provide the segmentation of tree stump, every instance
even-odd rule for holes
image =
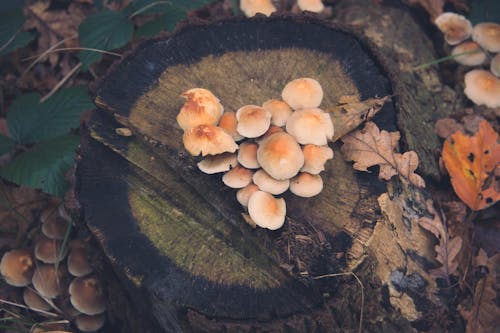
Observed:
[[[325,185],[322,194],[312,198],[298,198],[286,194],[287,216],[284,228],[274,232],[251,228],[242,217],[243,210],[235,198],[235,190],[224,187],[219,176],[202,174],[195,165],[199,159],[188,155],[182,146],[182,131],[176,124],[175,118],[183,102],[179,93],[194,87],[205,87],[219,97],[226,110],[235,110],[246,104],[260,104],[268,99],[280,97],[281,90],[288,81],[300,77],[315,77],[323,86],[325,96],[321,108],[335,107],[340,96],[354,95],[361,99],[393,94],[390,81],[368,46],[343,29],[311,18],[259,17],[249,20],[237,19],[185,27],[169,39],[147,41],[113,68],[97,90],[96,103],[99,108],[92,116],[82,143],[77,190],[87,224],[99,242],[144,320],[154,325],[151,331],[241,332],[260,331],[293,332],[358,331],[360,315],[364,313],[363,327],[370,332],[410,331],[414,327],[425,329],[432,326],[431,314],[442,307],[434,280],[425,272],[433,266],[432,237],[417,226],[418,217],[425,213],[425,194],[395,178],[388,189],[372,174],[360,174],[341,158],[339,143],[331,144],[336,154],[322,175]],[[381,128],[394,130],[396,112],[391,102],[374,119]],[[315,280],[316,275],[354,271],[364,284],[365,304],[361,304],[361,287],[351,275]],[[135,134],[129,137],[119,136],[114,129],[126,126]]]

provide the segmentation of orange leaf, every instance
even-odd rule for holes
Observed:
[[[473,136],[467,136],[460,132],[457,132],[451,135],[449,140],[445,141],[442,154],[443,160],[450,176],[452,185],[459,198],[473,210],[480,210],[492,205],[500,199],[500,194],[496,189],[496,185],[493,174],[495,168],[500,162],[500,151],[498,141],[498,133],[491,127],[487,121],[481,121],[478,132]]]

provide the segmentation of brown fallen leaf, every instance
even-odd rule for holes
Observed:
[[[433,215],[433,218],[425,217],[421,217],[419,220],[419,225],[423,228],[434,234],[439,241],[438,245],[434,246],[437,254],[436,259],[441,265],[439,268],[430,270],[431,275],[449,280],[449,275],[457,275],[458,261],[457,257],[462,247],[462,238],[458,236],[451,238],[448,232],[446,223],[441,218],[434,208],[432,200],[427,200],[426,205],[428,212]]]
[[[500,194],[497,190],[493,174],[495,169],[500,163],[500,146],[498,143],[498,135],[487,121],[482,121],[479,126],[479,131],[473,136],[468,136],[458,132],[450,136],[449,140],[445,141],[442,153],[442,157],[446,168],[451,178],[452,185],[457,196],[473,210],[478,210],[483,209],[492,205],[500,199]]]
[[[368,122],[363,129],[345,135],[342,139],[344,144],[341,149],[344,155],[346,160],[352,160],[355,162],[353,166],[355,170],[366,171],[370,166],[380,165],[379,179],[389,180],[393,175],[399,175],[407,180],[414,185],[420,187],[425,187],[425,183],[422,177],[414,173],[419,164],[418,155],[413,151],[406,152],[402,154],[395,152],[400,136],[399,132],[389,132],[384,130],[380,131],[376,125],[372,122]]]
[[[444,139],[448,138],[450,135],[458,131],[460,131],[464,132],[464,127],[462,124],[451,118],[443,118],[437,120],[435,126],[435,131],[438,136]]]

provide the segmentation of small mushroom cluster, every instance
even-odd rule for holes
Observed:
[[[273,13],[277,11],[277,9],[271,0],[240,0],[240,8],[244,14],[248,17],[252,17],[259,13],[269,16]],[[297,0],[297,6],[300,11],[307,11],[316,13],[320,13],[326,8],[321,0]]]
[[[282,100],[272,99],[265,102],[261,105],[244,105],[235,112],[226,111],[216,96],[208,90],[201,88],[190,89],[181,95],[186,100],[177,117],[178,124],[184,130],[183,143],[186,150],[193,156],[207,156],[197,164],[202,173],[212,174],[224,172],[222,182],[229,187],[239,189],[236,195],[237,200],[242,206],[247,207],[251,220],[260,227],[275,230],[284,225],[286,206],[284,199],[273,197],[284,193],[289,189],[293,194],[303,197],[311,197],[320,193],[324,187],[320,173],[324,168],[326,161],[333,158],[333,150],[326,144],[335,134],[330,115],[319,108],[323,98],[323,90],[318,81],[310,78],[299,78],[287,83],[282,92]]]
[[[66,319],[73,320],[78,329],[83,332],[92,332],[101,328],[105,321],[105,302],[101,285],[97,278],[91,274],[93,270],[89,262],[86,248],[84,242],[77,240],[72,240],[67,247],[62,244],[71,221],[62,206],[51,206],[40,215],[42,235],[37,236],[33,248],[17,249],[10,250],[3,255],[0,264],[0,273],[8,284],[17,287],[25,287],[23,293],[23,300],[27,307],[36,311],[46,312],[54,309],[61,313]],[[66,263],[62,261],[67,257]]]
[[[470,71],[465,74],[465,88],[464,93],[469,99],[477,105],[486,105],[487,107],[494,108],[500,107],[500,24],[489,22],[485,22],[472,26],[471,22],[463,16],[455,13],[447,12],[436,18],[435,23],[444,35],[446,42],[450,45],[454,46],[451,52],[454,60],[460,64],[467,66],[477,66],[478,68]],[[485,70],[486,66],[490,67]]]

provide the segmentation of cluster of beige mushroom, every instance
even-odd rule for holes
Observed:
[[[471,22],[463,16],[455,13],[447,12],[440,15],[435,21],[436,25],[443,33],[447,43],[454,46],[451,52],[454,60],[459,63],[466,66],[477,66],[478,68],[470,71],[465,74],[465,88],[464,92],[469,99],[478,105],[486,105],[487,107],[494,108],[500,107],[500,24],[489,22],[485,22],[472,26]]]
[[[277,11],[277,9],[271,0],[240,0],[240,8],[244,14],[248,17],[252,17],[259,13],[269,16],[273,13]],[[297,0],[297,6],[300,11],[307,11],[317,13],[321,12],[326,8],[321,0]]]
[[[333,158],[333,151],[326,143],[333,137],[334,129],[330,116],[319,108],[323,98],[323,90],[318,81],[310,78],[300,78],[287,83],[282,92],[282,100],[272,99],[265,102],[261,106],[253,105],[246,105],[233,112],[225,111],[218,98],[208,90],[200,88],[191,89],[182,94],[186,101],[177,117],[178,124],[184,130],[183,143],[186,150],[194,156],[208,156],[198,163],[199,170],[208,174],[225,172],[222,178],[223,183],[232,188],[239,189],[236,195],[238,201],[242,206],[247,207],[251,220],[260,227],[275,230],[281,227],[285,221],[286,207],[284,199],[273,197],[289,190],[294,194],[303,197],[311,197],[320,193],[324,187],[320,173],[324,168],[326,161]]]
[[[92,273],[92,268],[88,260],[85,244],[79,240],[72,240],[67,247],[62,244],[71,221],[70,217],[66,214],[63,208],[51,207],[43,212],[40,218],[42,235],[38,236],[34,243],[34,248],[15,249],[4,253],[0,263],[0,273],[8,284],[17,287],[24,287],[23,294],[23,300],[27,307],[42,315],[47,312],[56,313],[67,319],[72,320],[80,331],[91,332],[98,330],[104,325],[106,308],[101,285],[99,281]]]

